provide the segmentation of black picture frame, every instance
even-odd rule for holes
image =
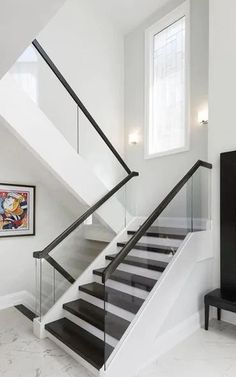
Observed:
[[[0,183],[0,238],[13,237],[20,237],[35,236],[36,232],[36,215],[35,211],[36,205],[36,186],[34,185],[23,184],[13,183],[7,183],[3,182],[5,183]],[[24,226],[26,215],[27,217],[27,225]],[[28,199],[26,200],[23,203],[23,199]],[[16,210],[12,210],[15,208],[16,206]],[[15,204],[13,201],[14,198]]]

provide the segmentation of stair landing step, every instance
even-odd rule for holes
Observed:
[[[63,308],[67,311],[97,328],[103,332],[105,327],[106,334],[107,334],[119,340],[122,336],[128,327],[130,323],[124,319],[119,317],[96,306],[82,299],[79,299],[65,304],[64,303]]]
[[[109,279],[117,282],[125,284],[132,287],[140,289],[145,291],[150,292],[154,286],[156,284],[157,280],[146,277],[139,275],[119,270],[115,270],[112,274]],[[102,276],[102,274],[104,270],[104,268],[99,269],[93,271],[94,275]]]
[[[104,342],[90,333],[75,324],[66,318],[63,318],[45,325],[45,329],[49,332],[68,347],[93,366],[97,369],[101,369],[104,364],[104,353],[106,348],[106,357],[107,359],[113,350],[113,348],[109,345],[107,343],[105,348],[104,346]]]
[[[127,256],[122,262],[122,264],[126,264],[131,265],[136,267],[145,268],[145,269],[157,271],[162,272],[164,271],[168,264],[167,262],[159,261],[148,259],[130,256]],[[118,254],[114,254],[112,255],[107,255],[106,258],[108,260],[114,260],[117,255]]]
[[[181,239],[181,240],[185,238],[189,231],[188,229],[184,228],[165,227],[155,226],[151,226],[145,234],[145,236],[155,237],[162,238]],[[128,233],[128,235],[133,235],[138,231],[136,230],[130,230],[126,233]]]
[[[153,244],[145,243],[138,243],[132,248],[134,249],[146,251],[159,253],[162,254],[171,254],[177,251],[178,247],[174,246],[167,246],[163,245],[163,246]],[[123,242],[118,242],[117,245],[119,247],[123,247],[127,244]]]
[[[136,314],[142,305],[144,300],[135,296],[127,294],[121,291],[116,290],[106,286],[105,289],[104,285],[93,282],[79,287],[79,290],[92,296],[99,299],[104,300],[104,296],[107,303],[114,305],[134,314]]]

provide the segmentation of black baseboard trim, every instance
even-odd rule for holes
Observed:
[[[14,307],[29,319],[32,321],[37,317],[37,315],[25,306],[23,305],[17,305]]]

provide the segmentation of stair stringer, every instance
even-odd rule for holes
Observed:
[[[8,73],[0,80],[0,120],[47,168],[76,198],[89,207],[93,205],[108,192],[107,187],[92,170],[84,158],[78,155],[78,154],[41,110],[18,85]],[[109,228],[118,233],[122,228],[125,210],[122,204],[114,197],[101,207],[96,212]],[[131,216],[127,214],[130,220]]]
[[[182,290],[187,283],[191,280],[191,276],[196,266],[201,263],[202,267],[213,258],[212,247],[212,242],[211,230],[189,233],[178,250],[172,261],[166,269],[146,300],[117,346],[108,360],[106,366],[106,370],[100,370],[100,376],[113,377],[120,377],[121,375],[133,377],[146,365],[157,358],[160,353],[160,344],[159,339],[164,336],[160,332],[161,328],[169,314],[174,307],[179,305],[178,300]],[[197,289],[197,283],[194,292],[197,302],[203,299],[201,291]],[[204,293],[211,289],[210,283],[205,289]],[[186,304],[188,299],[186,296]]]
[[[45,330],[45,326],[46,324],[57,320],[64,317],[63,304],[72,301],[79,299],[79,291],[78,287],[82,285],[90,283],[94,280],[94,276],[93,271],[96,269],[103,268],[106,255],[113,253],[117,250],[118,252],[117,243],[120,242],[127,242],[128,238],[127,235],[127,231],[133,228],[138,227],[141,223],[141,218],[133,218],[129,223],[108,245],[94,260],[87,268],[70,287],[57,301],[45,315],[40,319],[35,317],[33,326],[34,334],[39,338],[43,338],[47,337],[47,333]]]

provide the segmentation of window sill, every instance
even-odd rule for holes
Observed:
[[[163,157],[176,154],[187,152],[189,151],[189,147],[187,145],[186,147],[178,148],[170,150],[163,152],[153,154],[149,154],[145,152],[144,159],[146,160],[155,159],[153,158]]]

